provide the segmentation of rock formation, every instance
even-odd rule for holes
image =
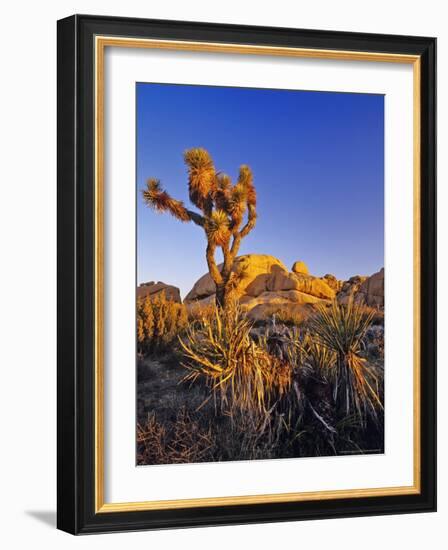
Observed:
[[[384,308],[384,267],[379,272],[375,273],[369,277],[359,276],[354,276],[344,283],[341,290],[337,296],[338,303],[347,304],[351,296],[356,303],[361,303],[371,307]]]
[[[334,299],[337,293],[322,279],[309,275],[307,266],[302,262],[296,262],[293,267],[294,271],[289,272],[285,265],[275,257],[267,255],[251,254],[237,257],[233,269],[234,295],[247,310],[254,313],[253,317],[262,318],[265,312],[272,311],[274,306],[281,307],[301,306]],[[186,304],[194,302],[208,303],[214,300],[215,286],[209,274],[206,274],[197,281],[184,300]]]
[[[137,287],[137,298],[142,298],[147,296],[154,297],[159,294],[163,292],[168,300],[171,300],[178,303],[181,303],[181,300],[179,288],[171,285],[166,284],[160,281],[156,282],[150,281],[152,282],[143,283]]]
[[[341,292],[344,281],[339,280],[333,275],[331,274],[327,274],[320,278],[328,284],[336,293]]]
[[[340,291],[337,296],[337,299],[340,304],[345,305],[348,303],[351,298],[355,298],[356,295],[359,291],[362,285],[367,278],[368,277],[356,275],[344,282]]]
[[[364,281],[359,290],[357,298],[364,301],[365,304],[372,307],[377,307],[384,308],[384,267],[378,272],[373,274]]]
[[[336,298],[340,304],[347,304],[351,297],[358,303],[380,308],[384,308],[384,268],[369,277],[356,275],[347,281],[338,280],[334,275],[328,274],[320,278],[310,275],[307,265],[302,261],[298,261],[293,264],[291,271],[279,260],[271,255],[249,254],[236,258],[232,272],[233,290],[234,295],[247,310],[253,319],[259,320],[285,309],[292,314],[308,314],[314,303],[328,303]],[[194,285],[183,301],[187,304],[207,304],[215,301],[215,285],[209,274],[205,274]]]

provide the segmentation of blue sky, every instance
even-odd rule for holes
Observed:
[[[240,254],[255,253],[271,254],[283,261],[289,269],[296,260],[306,261],[311,273],[318,276],[331,273],[342,279],[358,274],[369,275],[384,266],[384,97],[381,95],[137,83],[137,282],[162,281],[179,287],[184,297],[196,280],[207,271],[205,256],[206,241],[202,229],[192,223],[184,224],[166,214],[157,214],[143,204],[141,192],[148,177],[157,177],[171,195],[188,203],[187,170],[183,162],[183,151],[193,147],[205,147],[213,157],[216,169],[228,173],[235,181],[240,164],[247,164],[252,168],[258,199],[258,218],[256,227],[242,243]]]

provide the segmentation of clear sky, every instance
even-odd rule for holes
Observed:
[[[242,242],[239,254],[255,253],[270,254],[284,262],[289,269],[296,260],[304,260],[313,275],[321,276],[329,272],[342,280],[356,274],[369,275],[384,266],[384,97],[379,95],[137,83],[137,282],[161,281],[180,287],[183,298],[197,279],[207,271],[205,256],[206,241],[202,229],[192,223],[182,223],[166,213],[157,214],[143,204],[141,193],[147,178],[156,176],[171,195],[188,203],[188,185],[183,153],[187,148],[204,147],[211,154],[217,170],[228,173],[235,181],[240,164],[247,164],[252,168],[258,200],[258,220],[255,228]]]

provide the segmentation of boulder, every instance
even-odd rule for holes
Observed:
[[[137,299],[146,297],[147,296],[154,297],[160,294],[160,293],[164,293],[166,298],[175,302],[181,303],[180,291],[177,287],[158,281],[160,282],[153,282],[143,283],[137,287]]]
[[[297,282],[297,290],[321,299],[331,300],[335,298],[336,294],[334,290],[322,279],[310,275],[298,274],[292,275]]]
[[[190,302],[204,299],[212,295],[216,292],[216,286],[211,277],[209,273],[207,273],[200,278],[196,282],[193,287],[190,291],[185,297],[184,302]],[[222,264],[217,267],[221,270]]]
[[[292,272],[298,274],[302,274],[309,275],[309,270],[305,262],[301,261],[297,261],[293,264],[292,268]]]
[[[237,257],[232,268],[235,284],[235,296],[240,297],[246,294],[256,296],[266,290],[271,275],[278,273],[283,273],[288,274],[288,270],[281,261],[272,256],[266,255],[251,254]],[[185,298],[184,302],[189,302],[203,299],[216,292],[216,286],[208,272],[198,280]],[[221,271],[223,263],[218,266]]]
[[[266,279],[266,283],[264,290],[272,292],[295,290],[299,290],[299,283],[294,274],[288,272],[284,270],[280,270],[280,268],[274,267],[269,274]]]

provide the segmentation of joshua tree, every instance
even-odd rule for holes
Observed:
[[[182,201],[174,199],[162,188],[159,179],[148,178],[147,187],[143,191],[143,197],[146,204],[159,212],[168,212],[182,222],[193,222],[204,230],[207,239],[206,258],[209,272],[216,285],[216,299],[219,306],[225,306],[234,284],[232,277],[232,268],[242,240],[254,228],[256,221],[256,194],[251,169],[246,165],[241,165],[237,182],[233,185],[229,176],[216,171],[211,157],[205,149],[195,148],[185,151],[184,158],[188,171],[189,199],[201,213],[187,209]],[[217,266],[215,259],[216,248],[221,248],[224,260],[221,270]]]

